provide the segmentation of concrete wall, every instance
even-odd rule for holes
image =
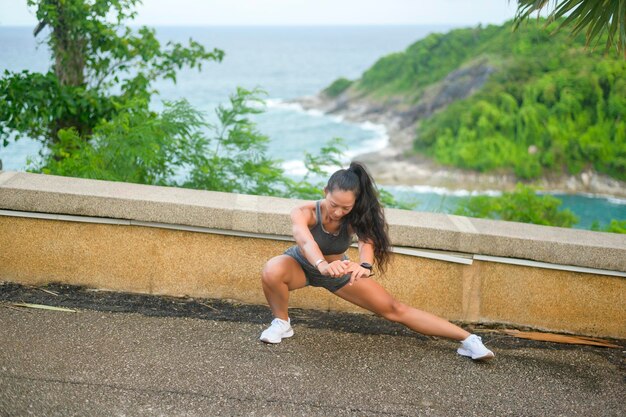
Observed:
[[[291,245],[288,212],[298,201],[290,200],[9,172],[0,172],[0,280],[32,284],[58,282],[123,291],[184,296],[225,298],[251,303],[266,304],[259,280],[264,263]],[[476,219],[438,214],[387,210],[395,251],[388,274],[374,278],[400,300],[449,319],[470,322],[501,322],[580,334],[626,338],[626,236]],[[349,311],[363,311],[317,287],[291,292],[290,306]],[[351,248],[348,255],[357,259],[356,249]]]

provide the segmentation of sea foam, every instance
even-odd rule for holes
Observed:
[[[430,194],[445,195],[461,197],[465,197],[481,195],[494,196],[498,196],[502,194],[499,190],[471,190],[460,189],[456,190],[443,187],[439,187],[426,185],[394,185],[392,186],[385,186],[386,189],[391,189],[402,192],[406,192],[422,194]]]

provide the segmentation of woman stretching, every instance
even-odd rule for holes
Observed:
[[[489,360],[495,355],[484,346],[479,336],[470,333],[442,318],[406,305],[396,300],[377,282],[367,278],[372,275],[372,265],[375,260],[379,270],[384,271],[389,260],[390,245],[384,213],[372,178],[362,164],[353,161],[348,169],[339,170],[331,176],[325,188],[325,199],[306,203],[293,209],[291,213],[294,237],[297,245],[290,247],[283,255],[277,256],[268,261],[263,270],[262,283],[264,293],[274,316],[271,326],[261,333],[260,340],[267,343],[278,343],[294,334],[288,315],[288,302],[289,292],[309,285],[323,287],[349,302],[373,312],[389,320],[400,323],[415,331],[426,335],[446,337],[461,342],[458,353],[476,360]],[[351,243],[353,234],[358,236],[359,262],[351,262],[344,253]]]

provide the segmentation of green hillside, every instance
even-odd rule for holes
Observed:
[[[415,151],[431,156],[440,163],[483,171],[515,172],[521,178],[535,178],[550,173],[577,173],[586,167],[626,181],[626,61],[617,54],[604,55],[602,51],[590,51],[584,47],[584,35],[573,39],[566,30],[551,34],[553,27],[545,28],[543,22],[529,22],[514,33],[510,22],[503,25],[454,30],[444,34],[433,34],[409,46],[406,51],[385,56],[363,74],[361,79],[351,83],[343,80],[328,87],[327,94],[336,95],[347,89],[376,101],[386,101],[389,97],[400,98],[409,106],[420,102],[424,91],[440,82],[450,73],[479,61],[493,69],[488,79],[476,94],[454,102],[418,124],[414,146]]]

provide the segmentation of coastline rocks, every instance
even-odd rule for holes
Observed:
[[[489,190],[508,191],[513,190],[517,182],[526,182],[509,173],[485,173],[444,166],[424,156],[412,152],[416,129],[421,120],[442,109],[453,101],[467,97],[480,89],[494,69],[485,59],[480,59],[451,73],[441,82],[426,89],[421,98],[413,106],[397,96],[382,101],[371,99],[352,87],[333,99],[322,93],[315,96],[303,97],[292,101],[300,104],[305,109],[316,109],[328,114],[343,116],[345,120],[358,123],[369,122],[384,125],[390,138],[387,147],[379,151],[357,155],[355,159],[365,162],[378,183],[390,185],[425,185],[455,189],[485,191]],[[591,170],[587,170],[575,175],[548,175],[529,183],[545,191],[571,193],[586,193],[622,197],[626,197],[626,182],[618,180]],[[534,149],[529,149],[529,153],[533,153]]]

